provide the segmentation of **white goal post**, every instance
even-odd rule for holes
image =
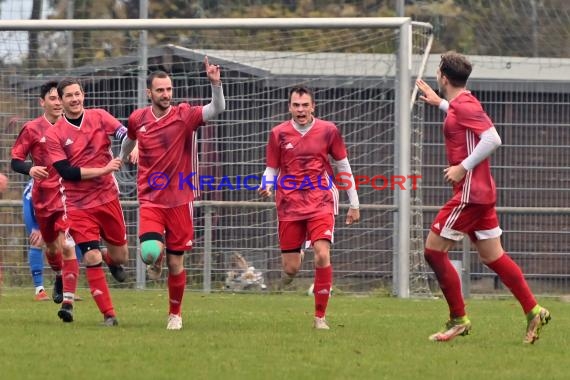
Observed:
[[[291,70],[275,80],[284,86],[298,79],[297,73],[304,70],[308,75],[301,77],[309,85],[321,86],[323,92],[335,93],[335,82],[343,88],[354,82],[365,83],[351,94],[360,94],[349,102],[349,93],[342,92],[341,110],[334,110],[335,98],[331,97],[325,104],[324,108],[333,110],[325,117],[336,123],[350,123],[365,113],[369,113],[362,122],[374,123],[374,107],[393,95],[394,102],[385,107],[394,108],[391,115],[365,134],[365,144],[359,148],[359,131],[350,132],[347,144],[353,146],[356,153],[356,172],[366,173],[368,162],[372,165],[384,154],[376,149],[374,135],[387,132],[380,127],[392,124],[390,132],[393,144],[390,162],[392,174],[407,178],[411,175],[412,105],[410,101],[413,91],[412,78],[421,77],[432,42],[431,24],[413,22],[409,17],[317,18],[164,19],[0,20],[0,32],[37,32],[126,31],[139,32],[136,59],[131,65],[130,73],[136,71],[137,101],[133,106],[146,105],[145,82],[149,69],[149,45],[147,32],[164,33],[181,30],[196,32],[198,36],[186,36],[184,41],[202,41],[201,33],[205,31],[273,31],[283,33],[283,51],[271,59],[291,64]],[[404,189],[395,189],[390,197],[386,197],[388,204],[380,205],[378,198],[372,197],[370,202],[361,203],[363,212],[373,213],[380,209],[397,216],[392,225],[393,288],[398,297],[406,298],[410,296],[411,215],[412,211],[411,187],[406,185]],[[356,30],[386,30],[396,31],[385,44],[386,48],[393,45],[394,64],[382,65],[384,72],[358,72],[358,55],[383,55],[374,51],[377,40],[366,41],[367,32],[348,37],[346,32],[331,35],[331,41],[314,52],[305,50],[293,51],[287,46],[303,39],[294,33],[300,30],[337,31]],[[252,58],[254,49],[268,51],[271,43],[281,45],[280,39],[270,34],[267,46],[260,48],[254,38],[250,40],[251,45],[239,45],[240,53],[230,53],[228,49],[215,46],[199,46],[195,49],[186,49],[169,44],[164,51],[188,55],[217,54],[236,78],[236,86],[240,86],[241,76],[266,70],[274,72],[279,70],[262,65],[256,66],[251,64],[260,58]],[[213,198],[197,204],[201,208],[206,208],[203,225],[207,227],[204,233],[203,289],[210,292],[212,273],[212,235],[212,209],[208,205],[218,207],[219,199]],[[344,68],[330,67],[330,75],[315,80],[307,79],[314,70],[329,70],[324,67],[299,66],[300,59],[310,62],[319,59],[332,61],[351,54],[355,57]],[[28,84],[9,82],[11,86],[30,88],[39,80],[33,76],[42,71],[37,69],[28,71],[11,64],[21,78],[28,76]],[[360,247],[358,235],[353,245],[364,250],[375,243],[369,231],[359,231],[364,242]],[[145,281],[143,265],[137,256],[136,263],[136,286],[144,287]],[[350,108],[354,103],[367,101],[366,96],[375,97],[370,105],[351,113]],[[74,64],[56,73],[52,70],[48,76],[76,75]],[[346,279],[355,271],[374,273],[364,262],[355,269],[346,269]],[[254,163],[256,171],[263,163],[258,156],[249,161],[239,161],[243,168]],[[228,92],[230,113],[232,104],[239,104],[241,94]],[[419,48],[414,42],[413,28],[419,28],[423,33]],[[261,97],[269,102],[279,102],[272,89]],[[393,86],[379,95],[374,92],[376,83]],[[232,198],[228,204],[239,201],[231,207],[247,207],[248,200]],[[221,140],[215,136],[210,139],[204,138],[213,147]],[[262,223],[265,229],[275,221],[268,217]],[[259,117],[248,103],[242,108],[251,110],[252,117]],[[68,47],[73,55],[73,43],[80,44],[76,39],[68,39],[72,43]],[[371,261],[373,267],[384,265],[383,260]],[[347,113],[346,119],[336,120],[337,113]],[[6,139],[0,143],[5,148],[12,142]],[[247,74],[235,74],[238,66]],[[373,274],[369,274],[365,281],[372,283]],[[236,124],[247,124],[247,120],[236,120]],[[222,244],[220,250],[235,249]],[[363,191],[371,190],[369,184],[364,184]],[[259,208],[259,202],[255,202],[253,209]],[[266,122],[275,122],[262,115]],[[370,221],[370,230],[377,221]],[[229,119],[222,122],[229,124],[233,121]],[[354,75],[345,72],[354,69]],[[106,65],[105,70],[115,70]],[[363,60],[363,66],[370,63]],[[357,52],[360,47],[364,53]],[[344,35],[349,41],[343,40]]]

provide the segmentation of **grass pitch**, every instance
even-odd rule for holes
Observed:
[[[0,379],[110,379],[123,380],[138,379],[472,379],[567,379],[570,372],[567,347],[570,340],[570,304],[551,300],[541,303],[551,311],[553,318],[535,345],[522,345],[526,323],[519,306],[514,300],[468,300],[468,309],[473,325],[472,335],[444,343],[429,342],[427,337],[442,326],[446,318],[446,306],[444,300],[405,300],[375,296],[362,297],[335,296],[330,300],[328,317],[331,331],[312,330],[313,297],[296,294],[206,294],[186,292],[183,308],[184,330],[166,331],[167,303],[166,290],[139,291],[112,289],[120,326],[113,328],[98,326],[102,319],[86,290],[79,291],[85,301],[76,303],[75,320],[71,325],[60,322],[56,315],[59,306],[49,302],[33,302],[31,289],[4,289],[0,301]]]

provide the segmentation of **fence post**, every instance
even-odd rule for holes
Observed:
[[[212,209],[210,205],[205,205],[204,208],[205,215],[204,228],[205,228],[204,235],[204,251],[203,264],[204,262],[203,271],[203,291],[207,293],[211,292],[211,274],[212,270],[211,266],[212,250]]]
[[[140,249],[140,240],[138,239],[139,233],[140,208],[136,207],[136,218],[135,216],[136,223],[136,236],[137,236],[135,248],[135,262],[136,284],[136,289],[146,289],[146,266],[143,262],[140,253],[139,255]]]
[[[460,273],[462,285],[463,298],[470,298],[470,262],[471,264],[470,255],[470,241],[468,237],[469,236],[465,236],[463,240],[462,249],[462,273]]]

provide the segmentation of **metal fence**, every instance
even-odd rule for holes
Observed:
[[[309,51],[301,50],[288,51],[289,45],[278,46],[307,36],[284,32],[280,35],[252,35],[246,44],[239,33],[224,35],[223,46],[213,44],[207,35],[148,35],[151,41],[209,41],[199,49],[188,49],[177,45],[149,44],[147,69],[168,68],[173,74],[178,99],[204,103],[209,97],[209,85],[200,74],[203,54],[222,65],[228,109],[217,122],[201,129],[200,142],[203,173],[217,178],[261,174],[264,167],[264,149],[268,130],[287,115],[286,100],[287,87],[293,83],[305,83],[316,88],[317,115],[335,121],[344,133],[354,173],[358,175],[398,174],[396,141],[399,133],[394,75],[398,64],[395,56],[381,49],[393,48],[398,35],[380,33],[373,36],[367,29],[365,43],[344,30],[337,34],[327,31],[331,43]],[[570,134],[570,105],[568,80],[561,74],[557,79],[547,75],[552,72],[569,73],[570,65],[566,60],[524,59],[473,57],[475,71],[470,85],[496,124],[504,144],[493,157],[492,164],[497,185],[504,246],[521,266],[537,293],[558,294],[567,292],[570,272],[568,191]],[[191,288],[199,289],[224,289],[229,270],[235,269],[234,257],[239,253],[257,270],[261,271],[270,287],[276,283],[280,273],[280,261],[276,233],[276,215],[273,205],[255,201],[255,192],[242,189],[238,191],[225,188],[221,191],[205,191],[203,203],[196,203],[196,249],[186,258]],[[45,78],[68,74],[82,77],[86,86],[88,107],[105,107],[123,121],[138,104],[139,60],[131,45],[130,53],[119,57],[95,60],[90,51],[77,53],[91,62],[72,69],[29,69],[21,65],[4,63],[0,77],[3,95],[0,104],[3,134],[0,138],[4,172],[8,169],[9,149],[22,122],[38,112],[35,91]],[[335,271],[335,286],[346,292],[393,291],[397,274],[399,234],[396,211],[398,200],[391,188],[380,191],[367,184],[360,188],[363,219],[358,225],[344,228],[341,214],[337,220],[336,242],[332,254]],[[437,209],[451,193],[440,177],[446,164],[441,131],[442,116],[438,110],[416,104],[413,113],[412,165],[422,176],[418,190],[411,193],[410,204],[418,216],[411,224],[418,243],[411,248],[410,258],[421,256],[421,242]],[[21,177],[11,174],[12,186],[0,204],[0,235],[5,285],[28,286],[26,243],[19,204]],[[134,168],[128,168],[120,176],[131,250],[130,280],[125,286],[155,286],[144,281],[142,268],[137,265],[137,212],[134,187]],[[464,255],[459,245],[452,255],[453,259],[463,259],[464,281],[471,293],[491,293],[504,291],[486,268],[478,263],[475,254]],[[308,285],[312,276],[312,260],[309,254],[303,266],[300,284]],[[433,279],[424,265],[414,268],[425,286],[433,285]],[[438,57],[429,58],[426,76],[432,82]],[[414,34],[414,47],[426,46],[427,36]],[[353,44],[366,53],[341,52],[348,44]],[[421,52],[415,52],[413,74],[417,75]],[[81,44],[76,34],[74,42],[89,50],[89,43]],[[138,40],[130,36],[130,43],[136,47]],[[122,33],[116,41],[129,40]],[[529,71],[536,75],[529,81]]]

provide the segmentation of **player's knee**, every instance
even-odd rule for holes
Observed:
[[[128,250],[128,246],[126,244],[122,246],[113,246],[109,245],[106,249],[107,253],[109,257],[115,264],[119,264],[126,265],[128,262],[129,254]]]
[[[424,257],[427,263],[431,266],[434,261],[441,261],[441,260],[446,254],[444,251],[432,249],[426,247],[424,250]]]
[[[284,268],[283,271],[283,273],[287,276],[292,278],[296,277],[297,274],[299,270],[297,269],[299,268]]]
[[[434,250],[428,249],[424,249],[424,256],[425,260],[429,263],[431,260],[435,252]]]
[[[51,256],[55,256],[60,250],[58,245],[54,242],[50,243],[46,243],[46,247],[45,251],[46,255]]]
[[[331,241],[328,239],[319,239],[313,242],[313,247],[316,253],[320,254],[324,254],[326,255],[330,254],[331,245]]]
[[[159,258],[163,250],[163,243],[159,240],[146,240],[141,242],[141,258],[144,263],[148,265],[154,264]]]
[[[89,241],[87,242],[79,243],[78,246],[84,256],[85,256],[91,253],[91,251],[100,251],[100,245],[99,241]]]
[[[146,232],[139,237],[141,244],[141,258],[144,263],[148,265],[154,264],[158,260],[164,249],[164,240],[161,233],[155,232]]]
[[[288,276],[293,277],[299,272],[300,268],[300,263],[294,262],[284,262],[283,265],[283,272],[287,274]]]
[[[88,241],[90,242],[79,243],[78,246],[82,253],[84,260],[86,266],[95,266],[101,264],[102,260],[100,249],[100,245],[99,241]]]
[[[282,257],[282,266],[283,272],[289,276],[289,277],[293,277],[297,274],[300,269],[302,262],[302,257],[304,254],[301,247],[291,249],[281,249]]]

